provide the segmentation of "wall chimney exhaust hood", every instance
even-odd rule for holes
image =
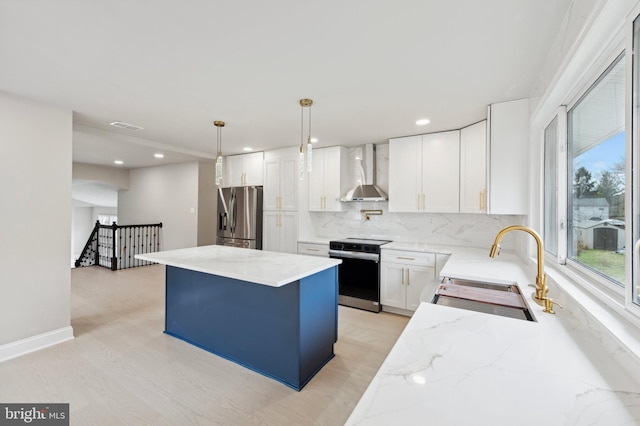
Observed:
[[[359,175],[358,184],[343,197],[340,201],[384,201],[388,200],[388,195],[376,185],[376,152],[375,145],[371,144],[367,144],[362,147],[362,154],[356,162],[356,169]]]

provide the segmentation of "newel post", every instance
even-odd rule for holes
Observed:
[[[100,254],[99,250],[100,244],[99,240],[100,236],[100,224],[99,220],[97,220],[95,226],[96,241],[95,252],[94,261],[94,265],[100,265]]]
[[[111,266],[111,270],[113,271],[117,270],[117,257],[116,236],[116,232],[118,228],[116,222],[113,222],[111,227],[112,231],[112,251]]]

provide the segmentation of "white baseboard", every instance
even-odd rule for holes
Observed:
[[[384,305],[382,307],[382,311],[411,317],[414,313],[414,311],[398,308],[397,308]]]
[[[60,343],[73,339],[73,329],[70,325],[62,328],[13,342],[6,344],[0,346],[0,362],[2,362],[17,357]]]

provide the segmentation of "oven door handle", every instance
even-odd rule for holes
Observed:
[[[330,257],[341,258],[366,260],[378,262],[380,257],[379,254],[348,251],[336,250],[329,250]]]

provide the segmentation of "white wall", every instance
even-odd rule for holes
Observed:
[[[75,260],[79,257],[94,227],[95,223],[93,208],[89,207],[73,207],[72,214],[72,227],[71,264],[73,265]]]
[[[0,221],[3,225],[0,252],[0,359],[17,355],[9,353],[24,339],[31,339],[32,343],[45,333],[57,335],[50,344],[73,337],[70,322],[70,276],[69,257],[71,241],[72,112],[0,93],[0,197],[5,203],[0,210]]]
[[[118,190],[118,218],[119,224],[125,225],[163,223],[161,245],[161,249],[166,250],[196,246],[198,241],[198,196],[199,162],[193,162],[151,167],[130,170],[129,177],[129,190]],[[215,221],[215,216],[210,219]]]
[[[118,189],[129,189],[129,174],[128,170],[114,167],[110,167],[91,164],[80,163],[74,162],[72,172],[73,179],[77,179],[81,180],[107,183]]]

